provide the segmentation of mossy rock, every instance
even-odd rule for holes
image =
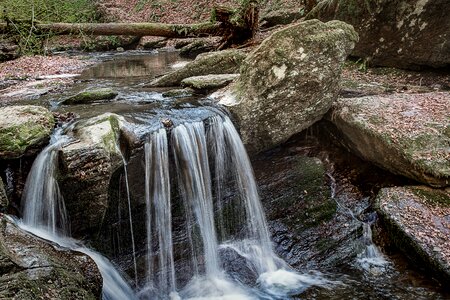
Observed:
[[[162,86],[166,87],[173,86],[179,86],[182,80],[189,77],[206,75],[211,74],[224,74],[237,73],[242,62],[246,58],[246,53],[240,50],[236,50],[226,50],[199,54],[195,60],[187,64],[182,68],[155,79],[148,85],[153,86]]]
[[[61,103],[63,104],[67,104],[71,105],[78,104],[86,104],[94,102],[101,101],[111,100],[115,98],[118,94],[118,92],[109,88],[99,88],[101,89],[96,89],[86,90],[79,93],[66,99]]]
[[[163,97],[176,98],[190,97],[194,95],[195,91],[191,88],[184,88],[180,89],[173,89],[163,92],[162,95]]]
[[[10,106],[0,108],[0,158],[5,159],[11,159],[20,157],[25,154],[31,154],[37,151],[48,141],[55,122],[54,118],[50,111],[43,107],[27,105],[28,106]]]
[[[186,86],[192,88],[196,90],[201,90],[208,91],[216,89],[223,87],[227,85],[239,77],[239,74],[210,74],[206,75],[200,76],[195,76],[186,78],[181,81],[182,86]]]

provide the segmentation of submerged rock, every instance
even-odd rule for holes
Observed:
[[[405,254],[415,261],[418,259],[423,262],[427,268],[433,271],[433,275],[442,279],[446,282],[450,282],[450,249],[449,245],[450,229],[450,196],[449,191],[433,189],[423,186],[411,186],[407,187],[397,187],[381,189],[376,200],[376,207],[383,219],[392,240]]]
[[[68,98],[63,101],[62,104],[85,104],[94,102],[98,101],[115,99],[114,98],[118,95],[118,92],[113,90],[109,88],[98,88],[100,89],[96,89],[86,90]]]
[[[50,111],[43,107],[27,105],[25,106],[10,106],[0,108],[0,158],[5,159],[10,159],[17,158],[25,154],[31,154],[36,152],[49,140],[50,134],[54,126],[55,122],[54,118]]]
[[[123,166],[122,156],[118,144],[119,135],[123,117],[110,113],[108,113],[77,123],[71,134],[77,140],[62,147],[60,156],[61,166],[61,187],[71,221],[72,230],[75,235],[86,230],[96,230],[102,223],[105,212],[108,207],[108,191],[110,178],[115,171]]]
[[[84,254],[64,249],[59,249],[43,240],[21,230],[4,215],[0,215],[0,299],[7,299],[100,299],[101,295],[102,279],[99,271],[93,260]]]
[[[272,147],[286,140],[292,135],[305,129],[322,118],[338,95],[340,74],[343,63],[357,40],[357,35],[351,26],[339,21],[334,21],[323,23],[317,20],[311,20],[290,26],[274,33],[247,57],[241,68],[239,79],[222,95],[216,94],[222,103],[228,107],[234,116],[240,128],[243,140],[251,150],[258,151]]]
[[[352,54],[366,59],[368,63],[375,65],[388,66],[404,68],[416,68],[425,66],[438,67],[448,67],[450,63],[450,19],[448,15],[450,4],[447,0],[438,0],[430,1],[416,0],[410,1],[402,0],[398,1],[382,0],[378,1],[352,0],[332,0],[330,1],[320,1],[316,7],[308,14],[306,18],[315,18],[325,21],[336,19],[344,21],[354,26],[360,37]]]
[[[227,85],[240,76],[237,74],[208,74],[210,75],[197,76],[189,77],[182,80],[181,83],[184,86],[190,87],[197,90],[211,90],[221,88]]]
[[[189,77],[211,74],[226,74],[238,72],[240,66],[246,55],[246,53],[240,50],[225,50],[216,52],[199,54],[194,61],[190,62],[180,69],[174,71],[156,79],[149,83],[150,86],[175,86],[180,85],[182,80]]]
[[[334,105],[328,116],[348,140],[347,147],[361,157],[395,174],[402,175],[433,186],[446,186],[450,184],[450,122],[448,118],[450,114],[450,98],[448,93],[435,92],[420,94],[398,94],[339,99]]]

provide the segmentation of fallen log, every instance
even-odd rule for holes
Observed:
[[[58,35],[71,34],[77,34],[82,33],[88,35],[116,35],[139,36],[159,36],[172,38],[193,37],[213,35],[218,36],[222,35],[222,31],[221,23],[214,23],[207,22],[195,24],[174,24],[152,23],[33,23],[34,30],[40,33],[50,33]],[[6,23],[0,23],[0,33],[6,33],[11,29],[11,25]]]

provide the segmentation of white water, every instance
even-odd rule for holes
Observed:
[[[59,129],[52,135],[50,143],[37,157],[28,176],[24,191],[24,196],[22,200],[23,214],[23,221],[18,223],[21,228],[38,236],[75,251],[83,252],[94,260],[98,267],[103,279],[103,288],[102,293],[103,299],[108,300],[137,299],[133,291],[126,281],[108,260],[100,254],[83,246],[79,241],[69,238],[68,220],[63,197],[60,192],[56,178],[57,152],[61,146],[70,140],[67,136],[62,135],[62,129]]]
[[[147,216],[147,242],[148,260],[147,281],[150,286],[154,287],[154,277],[155,271],[151,263],[152,259],[152,218],[156,222],[154,227],[157,233],[159,250],[158,253],[159,266],[158,293],[166,295],[176,291],[175,270],[173,252],[170,187],[168,147],[168,143],[166,130],[162,128],[152,134],[149,141],[145,145],[145,167],[146,181],[145,192]],[[154,209],[154,217],[152,217],[152,206]]]
[[[69,138],[62,134],[62,130],[60,127],[52,136],[49,144],[36,158],[28,175],[22,198],[23,216],[24,223],[46,228],[50,232],[54,234],[60,232],[64,234],[69,233],[69,224],[66,212],[64,201],[59,189],[56,179],[57,163],[58,161],[57,152],[63,144],[68,142]]]

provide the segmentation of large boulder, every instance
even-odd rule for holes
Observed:
[[[450,19],[447,14],[450,9],[450,2],[446,0],[412,0],[408,1],[404,0],[397,1],[383,0],[374,1],[358,0],[329,0],[320,2],[305,18],[316,18],[326,21],[334,19],[341,20],[353,25],[358,33],[360,38],[352,54],[365,59],[371,64],[376,65],[415,69],[422,66],[441,67],[450,66]]]
[[[240,50],[236,50],[226,50],[215,52],[199,54],[195,60],[187,64],[182,68],[155,79],[148,85],[153,86],[175,86],[180,85],[182,80],[189,77],[213,74],[222,74],[237,73],[242,62],[246,58],[246,53]]]
[[[123,165],[122,155],[119,148],[118,141],[123,118],[114,114],[108,113],[93,118],[78,122],[71,133],[76,141],[62,147],[60,155],[61,167],[61,187],[71,221],[71,227],[73,234],[78,235],[87,231],[93,232],[101,226],[106,211],[108,207],[108,191],[110,179],[113,173]]]
[[[356,33],[351,26],[340,21],[334,21],[323,23],[317,20],[311,20],[290,26],[274,33],[248,56],[241,67],[239,79],[227,91],[212,95],[229,108],[239,125],[242,137],[249,150],[258,151],[266,149],[285,141],[294,134],[308,127],[320,119],[327,112],[338,95],[340,74],[343,63],[353,47],[358,38]]]
[[[50,135],[55,123],[53,115],[45,107],[27,105],[25,106],[9,106],[0,108],[0,158],[5,159],[12,159],[20,157],[26,154],[31,154],[37,152],[44,144],[48,142]]]
[[[64,249],[59,249],[43,240],[21,230],[4,215],[0,215],[0,299],[16,299],[20,300],[37,299],[100,299],[101,295],[102,279],[99,271],[93,260],[84,254]]]
[[[399,94],[372,96],[356,98],[343,98],[336,101],[328,117],[338,128],[343,134],[347,141],[347,147],[361,157],[395,174],[402,175],[433,186],[446,186],[450,184],[450,119],[450,94],[446,92],[434,92],[421,94]]]
[[[450,282],[450,249],[449,245],[450,229],[450,196],[449,191],[433,189],[423,186],[410,186],[408,187],[394,187],[381,189],[376,200],[376,208],[382,217],[393,242],[408,256],[416,262],[421,261],[429,270],[433,271],[433,275],[442,279],[446,282]]]

